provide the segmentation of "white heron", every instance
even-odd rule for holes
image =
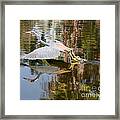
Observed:
[[[71,57],[73,62],[74,61],[78,61],[83,62],[87,60],[80,58],[80,57],[75,55],[72,48],[67,47],[61,42],[57,40],[47,40],[46,42],[42,40],[41,39],[41,33],[37,27],[34,27],[31,31],[25,32],[28,33],[33,33],[37,38],[38,43],[41,43],[45,45],[44,47],[38,48],[31,52],[23,56],[22,59],[34,60],[39,59],[56,59],[59,55],[60,57],[60,52],[68,52],[68,53]],[[48,37],[47,33],[46,36],[47,37]]]
[[[38,59],[44,60],[49,59],[56,59],[59,55],[60,57],[60,53],[63,52],[69,52],[67,53],[71,56],[72,60],[71,65],[69,68],[69,69],[73,69],[73,68],[77,61],[79,64],[79,62],[83,62],[87,60],[80,58],[80,57],[75,55],[72,48],[67,47],[61,42],[57,40],[51,40],[49,39],[50,35],[49,34],[45,34],[46,40],[47,38],[46,42],[41,39],[41,36],[42,32],[40,31],[39,30],[37,27],[34,27],[31,31],[25,32],[28,33],[33,33],[37,38],[37,44],[41,43],[46,46],[39,48],[38,48],[27,54],[23,56],[22,57],[21,59],[35,60]],[[33,82],[37,79],[38,79],[40,74],[39,73],[37,77],[36,75],[36,77],[32,79],[30,78],[25,78],[24,76],[24,79],[29,80],[27,81]],[[67,71],[65,72],[69,72],[71,71]]]

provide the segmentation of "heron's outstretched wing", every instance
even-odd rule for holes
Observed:
[[[52,47],[46,46],[44,47],[42,47],[35,50],[30,53],[25,55],[25,56],[22,57],[22,59],[28,59],[32,60],[39,59],[54,59],[60,55],[60,51]]]

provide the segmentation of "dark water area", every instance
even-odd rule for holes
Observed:
[[[99,65],[98,63],[90,64],[92,63],[86,64],[76,64],[72,69],[72,70],[67,68],[69,67],[64,63],[63,63],[52,60],[54,64],[54,67],[53,65],[49,66],[45,64],[39,65],[34,65],[32,62],[32,65],[26,65],[26,63],[21,65],[20,70],[20,99],[23,100],[99,100],[100,98],[100,82],[99,69]],[[50,59],[49,62],[51,62]],[[29,64],[31,64],[30,61]]]

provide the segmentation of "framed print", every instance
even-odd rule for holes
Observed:
[[[4,119],[66,119],[114,119],[119,119],[119,2],[117,1],[47,1],[2,1],[1,6],[2,10],[1,15],[1,85],[1,118]]]

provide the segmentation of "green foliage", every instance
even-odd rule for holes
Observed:
[[[81,48],[83,48],[85,54],[84,57],[89,60],[93,60],[97,57],[99,57],[95,55],[96,53],[99,54],[100,50],[100,42],[99,31],[100,33],[99,27],[97,27],[96,21],[84,21],[84,22],[83,26],[81,30],[82,36],[81,41],[82,45],[81,43]]]

